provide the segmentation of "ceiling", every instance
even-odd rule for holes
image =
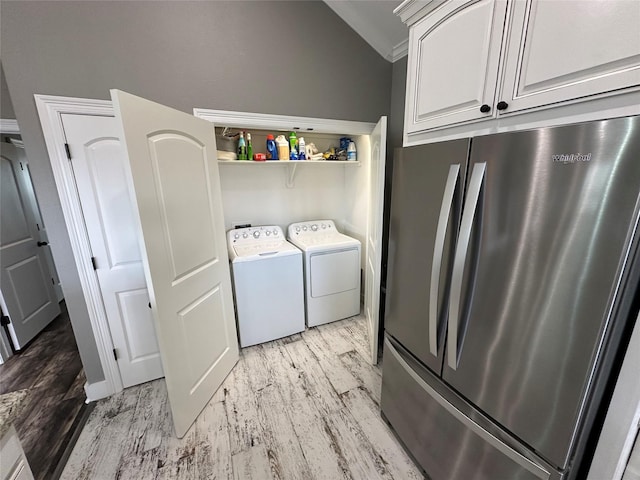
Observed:
[[[407,55],[408,33],[408,27],[392,11],[403,1],[399,0],[324,0],[327,5],[382,56],[391,63]]]

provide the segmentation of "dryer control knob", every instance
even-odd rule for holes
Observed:
[[[326,227],[326,224],[323,223],[322,225],[322,229],[326,229],[327,225]]]
[[[276,236],[278,235],[278,230],[276,229],[273,230],[273,235]]]
[[[239,239],[239,234],[237,233],[234,234],[234,239]]]
[[[243,233],[243,238],[248,238],[248,234],[247,233]]]
[[[307,226],[306,225],[302,227],[303,231],[307,231]]]
[[[265,233],[268,237],[271,233],[272,232],[267,230]]]
[[[253,232],[254,239],[255,237],[256,239],[260,237],[260,231],[257,231],[257,230]]]
[[[313,224],[311,227],[311,230],[315,232],[316,231],[318,230],[318,226],[317,224]]]
[[[300,230],[300,227],[296,227],[295,230],[297,232],[301,231]]]

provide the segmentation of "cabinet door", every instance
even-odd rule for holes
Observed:
[[[407,133],[494,116],[494,101],[506,7],[506,2],[501,0],[475,0],[464,2],[448,2],[418,23],[410,31],[405,128]],[[491,109],[487,112],[481,112],[481,105],[486,105]]]
[[[506,55],[504,81],[499,100],[509,103],[505,113],[582,98],[640,85],[640,7],[637,1],[620,0],[598,1],[587,0],[553,1],[529,0],[514,2],[511,27],[511,34]]]

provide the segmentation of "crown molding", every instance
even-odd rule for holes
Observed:
[[[409,40],[408,38],[393,47],[392,57],[391,61],[394,63],[408,55],[408,50]]]
[[[393,13],[400,17],[403,22],[408,26],[411,26],[427,14],[435,9],[445,2],[447,0],[406,0],[394,9]]]

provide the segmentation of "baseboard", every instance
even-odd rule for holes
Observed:
[[[91,383],[86,382],[84,388],[87,398],[85,403],[90,403],[107,397],[115,393],[110,389],[106,380],[103,381]]]

